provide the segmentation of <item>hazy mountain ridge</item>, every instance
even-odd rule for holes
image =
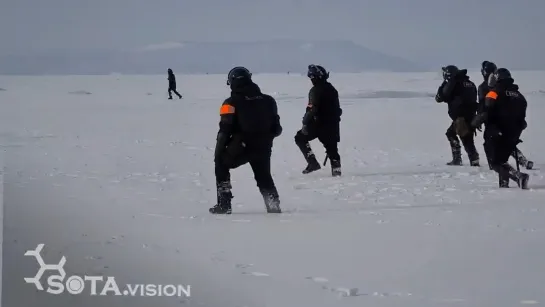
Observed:
[[[163,73],[168,66],[180,73],[224,73],[234,66],[243,65],[258,73],[305,72],[308,64],[317,62],[334,72],[390,71],[421,71],[427,69],[411,61],[372,50],[346,40],[326,41],[279,40],[239,42],[194,42],[172,43],[148,46],[138,50],[130,51],[52,51],[45,53],[5,56],[0,57],[0,74],[107,74],[113,72],[129,74],[148,74]]]

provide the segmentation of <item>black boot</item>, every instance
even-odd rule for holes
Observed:
[[[474,151],[469,151],[467,152],[469,160],[470,160],[470,165],[474,167],[480,167],[479,155],[476,150]]]
[[[452,166],[462,166],[462,162],[461,158],[457,159],[458,158],[455,158],[451,161],[446,163],[447,165]]]
[[[333,177],[336,177],[341,176],[341,163],[340,159],[336,160],[330,159],[331,165],[331,172]]]
[[[452,157],[453,157],[452,161],[447,163],[447,165],[456,166],[461,166],[462,164],[461,152],[461,148],[459,140],[456,138],[448,138],[451,147]]]
[[[499,188],[509,188],[509,176],[508,169],[500,168],[496,171],[498,172],[499,184]]]
[[[231,201],[233,197],[231,191],[231,185],[229,181],[217,183],[217,204],[213,207],[209,209],[209,212],[213,214],[232,214]]]
[[[479,156],[479,154],[476,148],[472,134],[469,135],[462,138],[462,143],[465,150],[468,156],[469,162],[470,160],[470,165],[476,167],[480,167]]]
[[[266,207],[267,213],[281,213],[279,196],[276,188],[275,188],[268,190],[264,189],[260,189],[260,193],[262,194],[264,201]]]
[[[522,173],[518,171],[509,164],[507,163],[506,163],[502,165],[502,170],[506,175],[507,177],[516,182],[517,182],[518,186],[523,189],[528,189],[529,175],[525,173]]]
[[[513,155],[516,159],[518,157],[517,163],[521,166],[527,168],[525,169],[530,170],[533,168],[534,164],[534,162],[533,161],[529,161],[521,151],[517,148],[515,149],[516,153],[516,157],[514,152],[513,151]]]
[[[524,189],[528,189],[529,177],[529,175],[525,173],[520,173],[519,177],[519,181],[518,183],[520,188]]]
[[[301,172],[304,174],[308,174],[310,173],[318,170],[322,168],[314,155],[312,155],[306,159],[308,164],[306,168]]]
[[[471,166],[478,167],[480,167],[480,163],[478,159],[476,160],[472,160],[471,162]]]
[[[305,140],[305,136],[298,132],[295,137],[295,142],[298,147],[303,155],[308,164],[306,168],[301,173],[306,174],[319,170],[321,167],[314,154],[312,150],[309,142]]]

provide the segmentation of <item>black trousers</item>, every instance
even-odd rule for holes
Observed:
[[[181,95],[180,95],[176,89],[176,87],[174,86],[169,86],[168,90],[169,98],[172,98],[172,92],[173,92],[179,97],[183,96]]]
[[[519,137],[501,135],[492,129],[488,129],[485,134],[485,141],[484,146],[488,156],[490,167],[499,174],[499,183],[500,187],[508,187],[509,179],[516,181],[520,180],[521,173],[512,167],[508,162],[509,158],[514,152],[519,141]]]
[[[518,139],[506,137],[489,132],[487,134],[485,130],[484,140],[485,138],[484,147],[488,159],[492,167],[502,165],[508,162],[510,157],[516,149],[518,143]]]
[[[493,138],[495,133],[494,128],[485,128],[483,136],[484,140],[483,146],[486,154],[489,166],[492,168],[493,163],[492,158],[494,154],[494,147],[496,147],[495,143]],[[516,144],[514,150],[510,153],[516,160],[518,157],[517,163],[522,166],[527,166],[528,160],[522,152],[516,147],[519,144]],[[515,156],[515,152],[517,153]]]
[[[479,159],[479,155],[474,142],[474,131],[471,131],[464,136],[459,138],[456,129],[455,122],[453,121],[447,130],[445,134],[452,148],[453,152],[461,150],[460,145],[460,140],[468,156],[471,161]]]
[[[260,190],[269,191],[276,190],[275,184],[271,174],[271,149],[261,149],[257,150],[246,151],[237,156],[233,156],[226,152],[216,159],[215,168],[216,184],[223,184],[230,181],[230,170],[235,169],[245,164],[249,163],[252,169],[257,186]]]
[[[296,144],[299,148],[307,160],[313,155],[309,142],[317,139],[321,142],[325,149],[327,154],[332,161],[340,161],[340,156],[338,150],[338,142],[339,138],[334,128],[333,131],[326,129],[317,129],[311,128],[306,135],[300,130],[296,134],[294,138]]]

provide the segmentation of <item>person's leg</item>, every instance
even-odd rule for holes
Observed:
[[[307,174],[315,171],[320,169],[321,167],[319,163],[316,158],[315,154],[313,152],[309,142],[313,140],[317,137],[314,131],[310,131],[305,135],[300,129],[296,134],[294,138],[296,144],[302,153],[304,157],[307,162],[307,167],[303,170],[303,174]]]
[[[456,132],[454,122],[452,122],[445,134],[450,145],[452,154],[452,161],[447,163],[447,165],[462,165],[461,152],[460,140],[459,139]]]
[[[270,151],[268,152],[258,153],[254,158],[250,160],[250,164],[253,171],[255,180],[261,194],[262,194],[268,213],[280,213],[280,201],[278,192],[271,174],[271,162],[270,164],[271,155]]]

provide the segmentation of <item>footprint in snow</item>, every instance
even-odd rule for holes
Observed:
[[[539,302],[534,300],[524,300],[520,302],[520,304],[527,305],[532,305],[539,304]]]
[[[261,272],[254,272],[242,271],[241,274],[246,275],[248,275],[258,277],[266,277],[270,276],[269,274]],[[237,264],[234,266],[238,269],[242,269],[242,270],[250,268],[254,266],[253,264]]]
[[[102,258],[102,256],[86,256],[85,259],[88,260],[101,260]]]
[[[221,251],[223,252],[218,252],[213,254],[211,258],[212,261],[219,262],[224,262],[226,260],[226,256],[225,252]]]
[[[326,283],[330,281],[327,278],[323,277],[306,277],[305,279],[311,280],[317,283]]]
[[[335,293],[341,297],[357,296],[360,295],[359,292],[358,288],[353,288],[335,287],[331,287],[324,285],[322,289],[330,291],[334,293]],[[307,277],[304,279],[310,280],[317,283],[328,283],[329,281],[327,278],[323,277]]]
[[[334,293],[341,297],[369,296],[384,297],[408,297],[413,295],[410,293],[394,292],[390,293],[384,292],[362,293],[358,288],[354,287],[350,288],[346,287],[332,287],[325,285],[326,283],[330,283],[328,279],[324,277],[307,277],[304,279],[310,280],[317,283],[324,284],[324,285],[320,288]]]
[[[360,296],[365,294],[359,294],[359,289],[357,288],[344,288],[340,287],[342,288],[330,288],[329,290],[335,293],[341,297],[347,297]]]
[[[259,277],[266,277],[270,276],[269,274],[260,272],[242,272],[243,275],[249,275]]]
[[[465,302],[465,299],[453,298],[448,298],[444,299],[434,299],[434,301],[442,303],[460,303]]]

